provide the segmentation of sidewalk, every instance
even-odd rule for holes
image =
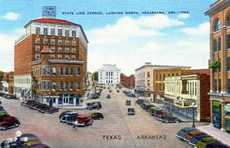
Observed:
[[[201,126],[196,128],[198,129],[203,132],[204,132],[218,140],[222,142],[222,143],[227,145],[230,146],[230,134],[226,133],[227,132],[222,131],[219,129],[215,128],[210,125],[206,126]]]

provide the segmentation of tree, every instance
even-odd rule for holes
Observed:
[[[221,62],[218,60],[214,60],[211,64],[210,62],[209,69],[212,69],[212,74],[214,70],[214,73],[216,70],[217,74],[217,82],[216,83],[217,91],[219,91],[219,71],[221,66]],[[214,79],[215,81],[215,76],[213,77]]]
[[[98,72],[94,72],[92,77],[93,81],[98,81]]]

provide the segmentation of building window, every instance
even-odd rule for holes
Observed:
[[[148,72],[147,75],[147,77],[150,77],[150,72]]]
[[[228,80],[227,84],[228,82],[227,87],[227,93],[229,93],[230,95],[230,79],[228,79]]]
[[[230,26],[230,12],[227,16],[226,21],[226,25],[229,26]]]
[[[217,37],[219,38],[213,40],[213,51],[215,52],[221,50],[221,37]]]
[[[62,40],[58,40],[58,44],[59,46],[62,45]]]
[[[50,34],[53,35],[55,35],[55,28],[51,28],[50,30]]]
[[[229,49],[230,49],[230,34],[228,34],[226,38],[226,48]]]
[[[216,19],[214,22],[214,29],[213,27],[214,31],[214,32],[219,31],[221,28],[221,24],[220,19]]]
[[[43,28],[43,35],[48,35],[48,28]]]
[[[69,37],[69,30],[65,30],[65,36],[68,37]]]
[[[66,53],[69,53],[70,52],[70,48],[66,47],[65,50]]]
[[[51,45],[55,45],[55,39],[51,39],[50,42]]]
[[[48,39],[46,38],[43,39],[43,44],[47,44],[48,43]]]
[[[40,46],[35,46],[35,52],[40,52]]]
[[[65,45],[68,46],[70,45],[70,41],[69,40],[65,40]]]
[[[77,67],[76,70],[76,74],[79,75],[80,75],[80,67]]]
[[[40,58],[40,53],[36,53],[35,56],[35,60],[39,60]]]
[[[40,27],[36,27],[36,34],[40,34]]]
[[[74,29],[72,32],[72,37],[76,37],[76,31]]]
[[[230,71],[230,57],[227,57],[227,71]]]
[[[71,96],[69,99],[69,104],[74,104],[73,99]]]
[[[58,36],[62,36],[62,29],[58,29]]]

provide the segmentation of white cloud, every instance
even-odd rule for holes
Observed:
[[[134,73],[134,69],[142,65],[146,62],[149,61],[155,64],[180,65],[191,66],[198,68],[207,68],[209,55],[209,37],[206,23],[200,25],[194,28],[189,28],[185,26],[184,22],[176,19],[169,18],[168,16],[156,15],[158,16],[146,16],[135,19],[128,17],[120,18],[115,24],[91,30],[87,33],[90,42],[88,55],[89,63],[89,70],[92,71],[96,70],[105,63],[116,64],[121,68],[122,72],[129,74]],[[189,29],[193,29],[198,33],[194,38],[194,31],[188,31]],[[174,31],[165,31],[165,29],[169,30],[169,29]],[[184,27],[183,32],[181,32],[182,27]]]
[[[13,70],[14,64],[14,50],[15,40],[16,40],[25,32],[21,31],[24,29],[19,28],[21,29],[16,29],[8,33],[1,33],[0,31],[0,49],[1,53],[0,64],[1,65],[0,70],[6,71],[10,71]]]
[[[6,14],[2,16],[2,20],[3,19],[11,21],[15,21],[19,19],[20,15],[18,13],[12,12],[7,12]]]
[[[178,15],[177,18],[180,19],[188,19],[190,16],[191,15],[186,13],[182,13]]]
[[[207,36],[210,32],[210,24],[209,22],[205,22],[196,27],[191,27],[183,28],[182,31],[187,34],[190,35],[203,35]]]

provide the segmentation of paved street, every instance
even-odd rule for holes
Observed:
[[[148,148],[152,147],[171,148],[185,148],[190,146],[180,141],[175,137],[175,133],[182,127],[191,126],[191,123],[186,123],[164,124],[156,120],[134,103],[136,101],[132,98],[132,105],[136,110],[136,116],[127,116],[127,106],[125,105],[125,101],[128,97],[121,92],[119,93],[113,90],[111,99],[106,99],[106,95],[108,94],[108,90],[104,90],[100,99],[103,107],[100,111],[104,113],[104,120],[95,121],[92,126],[75,129],[68,125],[59,123],[58,118],[60,112],[51,115],[47,114],[43,114],[20,105],[19,101],[2,99],[4,107],[10,114],[16,116],[20,120],[21,124],[20,128],[4,131],[0,131],[0,141],[10,137],[14,137],[16,131],[20,130],[24,133],[33,133],[40,137],[43,142],[54,148]],[[81,112],[89,112],[87,111],[78,111]]]

